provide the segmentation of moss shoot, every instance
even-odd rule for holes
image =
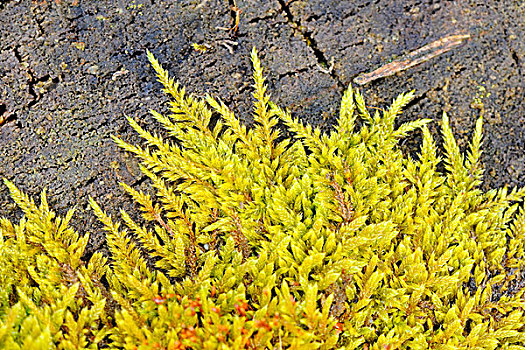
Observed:
[[[349,86],[342,99],[338,121],[331,133],[325,134],[293,118],[287,111],[270,102],[256,49],[252,53],[254,90],[253,127],[246,128],[223,102],[208,95],[202,100],[187,94],[148,52],[148,57],[170,100],[170,115],[151,113],[167,132],[167,139],[146,130],[130,117],[128,122],[145,141],[140,147],[115,137],[116,144],[139,159],[143,173],[150,179],[154,193],[146,194],[122,183],[122,188],[136,201],[144,219],[138,222],[122,209],[120,222],[106,214],[93,198],[90,206],[106,230],[110,258],[95,252],[88,261],[81,260],[88,240],[69,225],[73,210],[60,218],[48,205],[44,191],[38,204],[5,179],[12,196],[25,215],[16,225],[4,218],[0,222],[0,348],[5,349],[335,349],[525,349],[525,303],[522,286],[515,281],[524,273],[525,212],[521,203],[525,189],[481,191],[483,169],[481,165],[482,119],[477,120],[473,138],[465,155],[461,153],[450,129],[448,116],[442,115],[443,152],[440,156],[427,125],[430,120],[417,120],[395,127],[396,118],[414,93],[401,94],[386,111],[370,114],[360,93]],[[423,141],[418,159],[405,155],[397,144],[413,130],[422,131]],[[290,139],[281,135],[287,128]]]

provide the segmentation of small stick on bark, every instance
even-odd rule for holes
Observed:
[[[235,0],[229,0],[230,14],[231,17],[230,22],[231,27],[225,28],[227,27],[216,27],[216,29],[230,31],[233,35],[234,37],[237,33],[240,21],[240,15],[242,11],[237,5]]]
[[[431,59],[452,49],[458,46],[465,40],[470,38],[470,34],[457,34],[442,38],[411,52],[402,58],[385,65],[371,72],[358,75],[353,81],[359,85],[363,85],[375,80],[393,75],[399,72],[410,68]]]
[[[0,126],[4,125],[3,124],[7,123],[7,121],[11,118],[12,114],[10,114],[6,112],[3,114],[0,114]],[[0,112],[1,113],[1,110]]]

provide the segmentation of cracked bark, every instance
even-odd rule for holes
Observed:
[[[342,95],[347,87],[341,80],[333,67],[333,62],[329,61],[323,51],[319,49],[317,42],[312,33],[305,29],[298,20],[295,19],[289,7],[289,0],[287,3],[283,0],[277,0],[283,13],[292,29],[301,35],[306,44],[312,51],[317,60],[318,64],[323,72],[329,74],[331,78],[335,80]]]

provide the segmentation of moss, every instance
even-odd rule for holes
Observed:
[[[135,222],[127,212],[121,210],[122,224],[106,214],[93,198],[90,202],[95,214],[105,226],[111,261],[96,252],[86,263],[81,258],[88,240],[69,226],[73,210],[61,219],[48,206],[44,191],[39,206],[5,179],[13,198],[26,215],[16,225],[3,218],[0,223],[0,347],[8,349],[91,348],[162,349],[218,348],[475,349],[521,349],[524,341],[524,295],[516,279],[523,271],[525,213],[521,202],[525,189],[481,191],[483,170],[480,163],[482,131],[482,119],[477,121],[473,139],[466,155],[461,154],[450,129],[447,115],[443,116],[444,153],[440,157],[424,119],[394,127],[395,119],[414,94],[401,94],[387,111],[370,115],[361,94],[349,87],[343,96],[338,123],[329,135],[295,120],[289,113],[270,102],[256,50],[252,52],[254,87],[253,129],[244,127],[223,102],[208,96],[202,101],[185,93],[149,53],[150,60],[171,101],[169,117],[151,112],[169,134],[168,140],[141,128],[131,117],[130,125],[145,139],[145,146],[135,146],[115,137],[116,144],[140,158],[142,171],[151,181],[156,193],[147,195],[122,183],[122,187],[139,205],[144,222]],[[418,128],[424,135],[418,160],[402,154],[397,142]],[[279,124],[294,136],[283,138]],[[444,173],[438,170],[444,161]]]

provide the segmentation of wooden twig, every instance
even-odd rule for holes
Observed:
[[[229,31],[235,36],[237,33],[240,21],[240,15],[242,11],[237,5],[235,0],[229,0],[230,14],[231,17],[230,22],[230,27],[216,27],[216,29]]]
[[[470,38],[470,34],[457,34],[442,38],[411,52],[402,58],[387,64],[371,72],[358,75],[353,81],[359,85],[363,85],[378,79],[390,76],[396,73],[410,68],[448,51],[458,46],[465,40]]]
[[[9,121],[12,115],[6,112],[2,114],[1,114],[0,115],[0,126],[1,126]],[[0,110],[0,114],[1,112]]]
[[[221,41],[218,43],[222,45],[225,47],[229,50],[232,55],[234,54],[234,47],[237,47],[238,43],[239,42],[237,42],[230,40],[225,39]]]

